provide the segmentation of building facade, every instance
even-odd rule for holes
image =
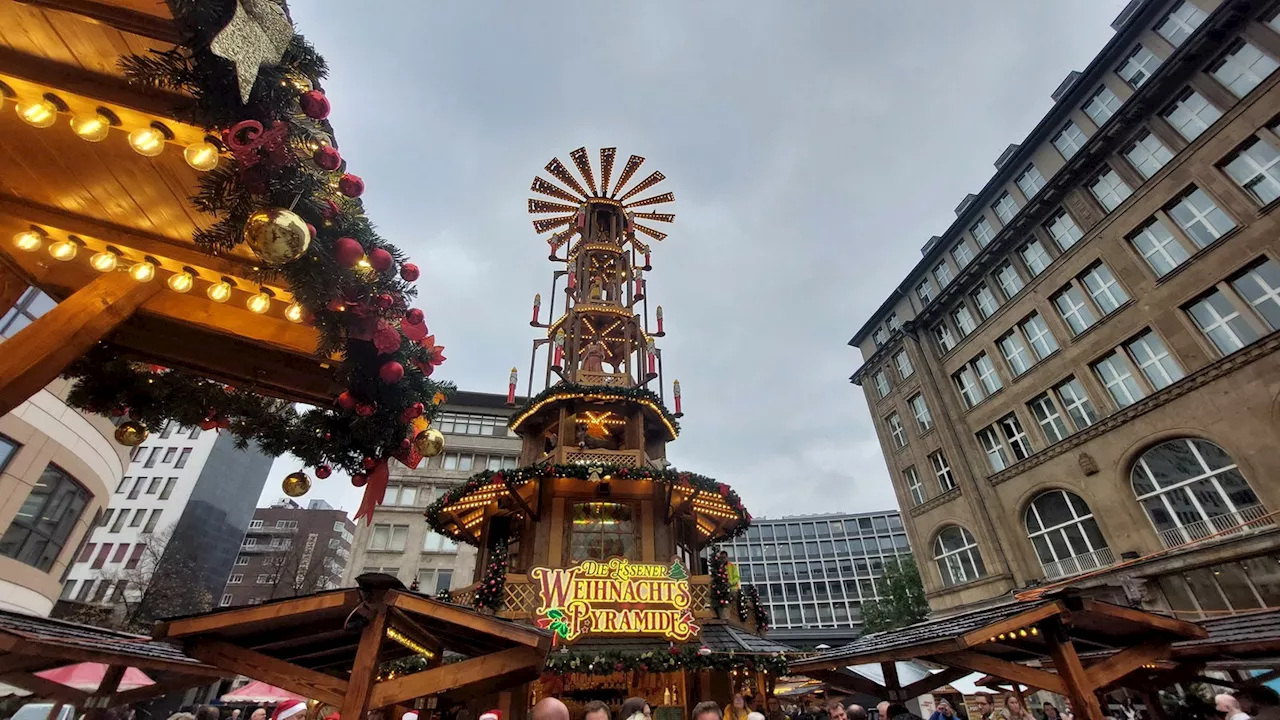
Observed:
[[[179,427],[172,424],[154,432],[132,451],[125,473],[109,493],[107,507],[76,558],[60,594],[64,602],[111,606],[125,601],[127,592],[144,592],[153,581],[168,582],[174,578],[200,586],[214,606],[221,597],[273,461],[254,446],[242,451],[235,447],[235,437],[195,427]],[[184,612],[186,608],[166,608],[166,612]]]
[[[355,526],[344,511],[335,509],[323,500],[311,499],[305,508],[287,497],[268,507],[255,510],[219,602],[220,606],[252,605],[276,599],[308,594],[340,586],[350,558]]]
[[[896,511],[874,513],[807,515],[774,519],[754,518],[746,534],[721,545],[738,568],[741,582],[755,584],[772,620],[770,639],[800,647],[847,642],[858,635],[861,624],[861,604],[879,599],[877,584],[886,560],[911,553],[902,520]]]
[[[372,522],[362,523],[356,531],[352,557],[343,585],[354,585],[354,578],[365,572],[382,572],[394,575],[407,585],[417,584],[421,592],[435,594],[442,590],[469,585],[473,580],[476,561],[476,548],[460,544],[429,530],[423,511],[444,492],[461,484],[476,472],[485,469],[515,468],[521,448],[520,438],[508,429],[507,422],[514,408],[506,406],[506,395],[460,391],[454,394],[435,425],[446,437],[445,450],[439,456],[424,459],[416,470],[392,461],[388,486],[383,504],[376,508]]]
[[[1280,567],[1272,512],[1280,508],[1280,455],[1274,442],[1280,423],[1280,217],[1273,211],[1280,197],[1280,12],[1275,3],[1244,0],[1135,0],[1113,24],[1116,34],[1084,71],[1071,73],[1053,95],[1055,106],[1026,139],[1002,153],[990,182],[959,205],[953,225],[924,245],[923,258],[853,338],[865,361],[853,376],[870,407],[931,604],[937,611],[991,600],[1028,586],[1069,582],[1115,600],[1175,611],[1187,618],[1280,603]]]
[[[123,474],[129,450],[112,441],[114,427],[106,418],[82,414],[63,403],[71,383],[60,379],[38,392],[0,420],[0,521],[0,609],[43,615],[50,613],[62,590],[62,581],[85,536]],[[1,294],[13,302],[0,320],[0,338],[8,338],[55,305],[55,301],[33,288],[11,294],[6,287]]]

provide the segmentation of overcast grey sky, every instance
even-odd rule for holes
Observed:
[[[510,367],[527,369],[533,330],[527,325],[533,293],[548,295],[552,265],[524,210],[530,181],[549,160],[584,145],[643,155],[677,197],[670,237],[655,249],[648,295],[664,307],[667,336],[662,343],[667,381],[680,379],[686,416],[668,456],[678,467],[712,476],[735,487],[755,516],[895,508],[895,499],[861,390],[846,379],[862,360],[846,341],[920,257],[919,246],[949,225],[961,197],[985,184],[1002,149],[1024,137],[1051,105],[1049,95],[1070,70],[1083,68],[1109,38],[1123,0],[901,0],[890,2],[863,0],[650,0],[634,3],[361,0],[357,3],[292,0],[294,22],[329,61],[328,95],[343,157],[366,182],[365,205],[375,224],[422,267],[419,304],[448,359],[438,373],[464,389],[504,393]],[[353,512],[361,493],[335,475],[310,493]],[[280,478],[297,467],[282,459],[269,479],[262,500],[278,498]]]

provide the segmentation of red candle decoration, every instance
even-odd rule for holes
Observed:
[[[571,290],[576,287],[576,273],[571,271],[568,275],[567,284],[567,288]]]
[[[541,304],[541,298],[540,293],[534,295],[535,297],[533,303],[532,324],[536,325],[539,321],[540,308]]]
[[[507,400],[507,405],[511,406],[515,406],[515,391],[518,378],[517,370],[514,366],[511,370],[509,377],[509,384]]]
[[[676,379],[673,383],[673,393],[675,408],[675,416],[679,418],[682,414],[680,382]]]
[[[648,251],[644,255],[644,264],[643,269],[647,270],[651,270],[651,255]]]
[[[663,316],[663,310],[661,306],[657,306],[656,312],[657,330],[657,335],[664,335]]]
[[[565,337],[562,330],[558,330],[553,342],[554,349],[553,368],[557,370],[563,368],[563,363],[564,343]]]
[[[656,375],[656,353],[654,343],[650,340],[647,347],[647,359],[648,375]]]

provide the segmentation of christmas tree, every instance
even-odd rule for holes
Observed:
[[[482,581],[476,589],[474,599],[474,607],[496,611],[501,608],[503,604],[506,575],[508,564],[508,545],[506,537],[498,537],[493,540],[489,553],[489,558]]]

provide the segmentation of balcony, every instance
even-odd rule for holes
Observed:
[[[289,546],[282,546],[263,543],[253,544],[241,544],[239,552],[243,554],[264,553],[276,553],[285,552],[291,549]]]
[[[1242,508],[1236,511],[1214,516],[1207,520],[1203,520],[1159,532],[1160,539],[1164,548],[1169,549],[1209,539],[1220,540],[1255,532],[1275,525],[1275,518],[1260,504]]]
[[[588,385],[618,387],[630,387],[634,384],[630,375],[626,373],[595,372],[580,370],[576,373],[575,381],[579,384]]]
[[[267,526],[265,525],[261,527],[250,527],[246,532],[247,535],[257,535],[280,536],[297,534],[298,530],[297,527],[285,527]]]
[[[634,450],[580,449],[576,446],[558,447],[554,453],[557,464],[615,465],[626,467],[639,467],[645,464],[644,451]]]
[[[1116,562],[1110,548],[1103,548],[1096,551],[1075,556],[1059,561],[1043,565],[1046,580],[1054,580],[1077,575],[1111,566]]]

